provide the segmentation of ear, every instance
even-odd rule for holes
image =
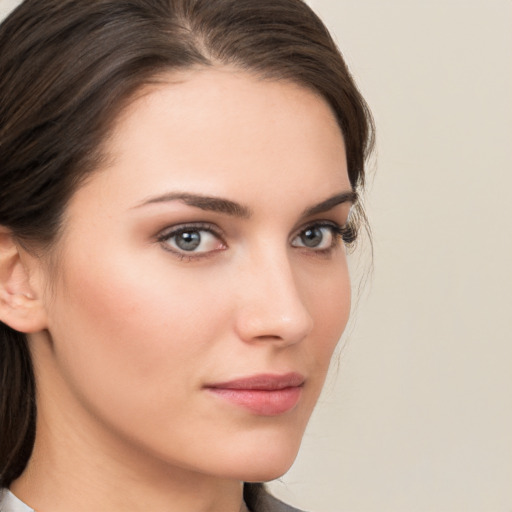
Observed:
[[[34,266],[38,261],[23,251],[15,241],[10,231],[0,225],[0,321],[17,331],[25,333],[31,333],[40,331],[46,328],[47,324],[46,312],[36,287],[31,285],[30,276],[30,263]]]

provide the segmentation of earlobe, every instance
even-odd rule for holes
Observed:
[[[23,260],[22,250],[15,241],[10,231],[0,225],[0,321],[20,332],[29,333],[37,332],[46,328],[46,313],[42,302],[37,291],[32,286],[30,282],[30,272]]]

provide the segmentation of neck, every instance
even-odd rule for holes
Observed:
[[[79,512],[123,510],[123,512],[188,512],[249,512],[242,499],[243,487],[240,482],[208,482],[194,475],[190,475],[190,486],[171,478],[167,478],[167,485],[163,485],[163,478],[158,481],[139,480],[134,478],[120,479],[105,471],[97,471],[93,478],[89,478],[87,469],[82,475],[79,470],[66,474],[52,465],[51,469],[34,459],[22,476],[12,483],[11,490],[20,499],[36,510],[52,510],[52,512]]]
[[[207,477],[190,472],[186,473],[168,469],[155,477],[141,471],[134,472],[125,467],[116,470],[114,463],[109,467],[95,463],[91,460],[86,463],[78,462],[71,456],[73,467],[52,457],[45,462],[36,448],[24,474],[12,483],[11,490],[20,499],[36,510],[52,510],[52,512],[79,512],[123,510],[123,512],[196,512],[248,512],[243,499],[243,486],[241,482]]]
[[[38,412],[35,446],[26,470],[11,486],[12,492],[20,499],[36,510],[50,510],[54,512],[79,512],[123,510],[123,512],[234,512],[247,511],[243,502],[243,484],[238,480],[213,476],[174,466],[168,461],[163,461],[143,449],[135,450],[130,444],[98,431],[90,424],[73,420],[74,429],[63,421],[55,421],[60,411],[46,411],[42,407]],[[72,417],[78,411],[65,411]]]

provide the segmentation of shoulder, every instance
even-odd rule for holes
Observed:
[[[267,492],[263,485],[259,484],[246,484],[244,494],[245,500],[251,512],[304,512],[282,502]]]

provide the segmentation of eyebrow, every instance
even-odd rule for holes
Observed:
[[[239,218],[246,219],[251,217],[252,211],[249,207],[233,201],[223,198],[183,192],[173,192],[150,198],[137,205],[136,208],[151,204],[176,201],[180,201],[189,206],[195,207],[207,211],[211,211],[225,214]],[[302,217],[307,217],[326,212],[343,203],[350,203],[354,204],[357,200],[357,194],[352,190],[347,190],[337,194],[313,206],[306,208],[302,213]]]
[[[235,217],[247,219],[252,215],[252,210],[248,207],[227,199],[217,197],[181,192],[169,193],[148,199],[136,206],[139,207],[151,204],[175,201],[178,200],[190,206],[204,210],[222,213]]]
[[[337,194],[323,201],[318,204],[308,208],[304,210],[302,216],[307,217],[326,212],[341,204],[347,203],[356,204],[358,197],[356,192],[352,190],[348,190]]]

